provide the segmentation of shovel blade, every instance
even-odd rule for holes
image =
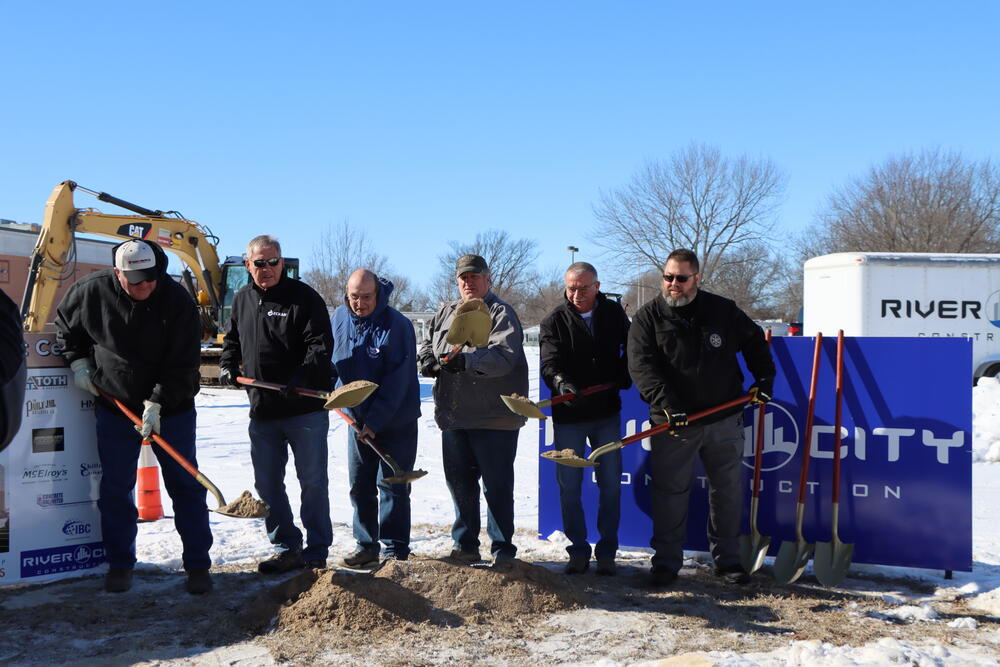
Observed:
[[[526,398],[509,395],[501,395],[501,399],[508,408],[516,414],[529,418],[544,420],[548,417],[539,409],[535,403]]]
[[[752,574],[761,568],[763,564],[771,543],[771,538],[755,532],[750,535],[741,535],[740,540],[741,564],[748,574]]]
[[[554,450],[541,454],[541,457],[561,465],[580,468],[587,467],[596,467],[597,463],[588,460],[575,455],[575,452],[571,455],[565,455],[559,450]]]
[[[492,319],[488,311],[473,310],[457,315],[453,320],[446,337],[447,344],[458,345],[468,344],[477,348],[485,347],[488,343],[490,333],[492,329]]]
[[[331,411],[335,409],[355,407],[365,400],[378,388],[378,384],[366,381],[355,381],[344,385],[331,392],[328,396],[324,406],[325,409]]]
[[[837,539],[829,543],[821,542],[816,544],[813,567],[816,578],[825,586],[837,586],[845,577],[850,565],[853,554],[854,545],[841,542]]]
[[[801,540],[796,540],[795,542],[787,541],[782,542],[775,560],[773,570],[774,578],[781,583],[791,583],[797,580],[803,573],[808,563],[813,550],[813,545]]]
[[[426,470],[416,470],[414,471],[402,472],[398,475],[382,479],[384,482],[390,484],[407,484],[428,474]]]

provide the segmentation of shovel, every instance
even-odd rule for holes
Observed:
[[[579,397],[601,392],[616,387],[616,383],[606,383],[585,388],[576,393],[569,393],[555,396],[549,399],[533,403],[530,399],[515,394],[509,395],[501,395],[502,402],[513,412],[524,417],[546,420],[547,416],[541,412],[541,408],[547,407],[569,401]]]
[[[493,326],[489,308],[482,299],[470,299],[456,307],[455,314],[446,337],[446,343],[456,346],[449,355],[453,355],[461,346],[467,343],[472,346],[478,348],[484,347],[488,344],[489,336]]]
[[[390,455],[372,439],[362,434],[362,430],[358,427],[355,420],[339,409],[333,410],[350,425],[356,434],[356,438],[373,449],[378,456],[392,469],[393,475],[382,480],[389,484],[407,484],[428,474],[426,470],[404,471]]]
[[[203,474],[165,440],[158,434],[154,432],[150,437],[154,442],[213,495],[219,504],[218,508],[210,511],[236,518],[256,518],[267,515],[267,506],[260,502],[259,503],[264,509],[263,513],[258,516],[253,516],[243,513],[235,513],[227,504],[218,488]],[[122,413],[138,427],[142,426],[142,420],[123,403],[103,390],[98,389],[102,396],[116,405]]]
[[[330,392],[325,392],[317,390],[295,387],[292,392],[300,395],[323,399],[325,401],[324,408],[330,410],[358,405],[368,398],[378,387],[376,383],[365,381],[355,381],[344,385]],[[244,385],[266,389],[280,391],[285,389],[285,385],[248,378],[240,376],[236,378],[237,382]]]
[[[817,542],[815,549],[814,564],[814,572],[818,580],[825,586],[836,586],[843,580],[852,559],[854,545],[841,542],[838,532],[841,459],[841,437],[843,381],[843,332],[841,329],[838,333],[837,348],[835,426],[832,502],[832,542]]]
[[[740,535],[740,545],[741,563],[748,574],[753,574],[762,566],[771,542],[771,537],[761,535],[757,525],[764,440],[764,422],[767,404],[761,403],[757,410],[757,422],[752,489],[750,511],[750,535]],[[765,337],[769,346],[771,341],[771,329],[767,328]]]
[[[586,460],[576,455],[574,450],[570,449],[545,452],[541,456],[558,464],[573,467],[594,467],[598,465],[596,459],[605,454],[620,449],[626,445],[642,440],[647,437],[676,428],[668,422],[624,438],[601,446],[593,450]],[[747,394],[724,403],[693,414],[688,417],[689,423],[726,409],[744,404],[750,401],[751,396]]]
[[[817,332],[815,343],[806,426],[795,519],[796,541],[792,542],[785,540],[781,545],[775,559],[773,571],[775,579],[783,583],[791,583],[799,578],[807,565],[813,550],[813,545],[805,541],[802,531],[805,499],[810,458],[810,451],[815,405],[816,390],[821,352],[822,334]]]

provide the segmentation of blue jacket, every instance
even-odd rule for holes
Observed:
[[[338,306],[331,319],[334,340],[333,359],[333,374],[339,386],[357,380],[366,380],[378,383],[379,387],[366,401],[348,411],[360,426],[367,426],[376,433],[402,426],[417,419],[420,415],[419,381],[417,375],[415,333],[411,322],[396,310],[388,306],[389,297],[395,287],[391,282],[381,277],[377,279],[379,290],[376,305],[371,314],[365,317],[356,316],[346,304]]]

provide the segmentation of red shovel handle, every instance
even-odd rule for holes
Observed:
[[[194,466],[166,441],[159,435],[154,432],[151,435],[151,439],[158,445],[191,475],[197,478],[200,472]],[[115,397],[100,389],[98,389],[102,396],[116,405],[122,413],[136,425],[141,427],[143,420],[130,410],[125,404]]]
[[[758,408],[757,413],[757,424],[755,445],[752,498],[759,498],[760,490],[760,484],[762,465],[762,456],[764,440],[764,424],[766,409],[766,403],[761,403]],[[770,349],[772,334],[771,328],[767,328],[765,335],[766,341]]]
[[[751,394],[746,394],[722,404],[701,411],[693,414],[688,417],[688,423],[693,422],[715,413],[734,407],[745,404],[751,400]],[[662,432],[670,430],[673,426],[669,422],[655,426],[621,440],[621,447]]]
[[[286,385],[239,376],[235,379],[239,384],[272,390],[281,391],[285,389]],[[291,391],[296,394],[322,399],[326,399],[330,396],[328,392],[305,388],[298,387],[294,387]]]
[[[841,438],[843,383],[844,349],[844,339],[843,330],[838,331],[837,346],[836,369],[836,391],[834,453],[832,503],[839,503],[841,463]]]
[[[802,458],[798,495],[798,504],[804,504],[805,500],[810,455],[811,441],[815,408],[816,392],[822,348],[822,332],[816,335],[810,387],[810,393],[808,402],[804,450]]]
[[[549,405],[555,405],[572,400],[580,396],[585,396],[611,389],[618,385],[615,383],[605,383],[588,387],[577,392],[576,394],[570,393],[555,396],[549,399]]]

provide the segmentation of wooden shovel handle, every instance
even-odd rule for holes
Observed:
[[[729,401],[693,414],[688,417],[688,423],[693,422],[715,413],[734,407],[748,403],[751,399],[751,394],[746,394]],[[621,440],[621,447],[643,439],[647,437],[667,431],[674,427],[668,422],[640,432]]]
[[[569,401],[581,396],[585,396],[611,389],[617,386],[617,383],[603,383],[605,384],[594,385],[578,391],[577,393],[569,393],[555,396],[549,399],[548,405],[556,405],[564,402]]]
[[[757,499],[760,494],[760,484],[762,465],[762,456],[764,440],[764,424],[766,409],[766,403],[761,403],[758,408],[757,413],[757,425],[755,443],[753,478],[752,498]],[[772,332],[770,328],[767,328],[765,336],[769,349],[771,344]]]
[[[806,487],[810,458],[811,439],[813,426],[817,385],[818,381],[819,367],[822,349],[822,333],[817,332],[815,343],[810,385],[810,392],[808,404],[804,446],[801,467],[797,502],[801,505],[805,503]]]
[[[284,390],[286,385],[275,383],[240,376],[235,379],[238,383],[254,387],[278,391]],[[296,394],[323,399],[329,399],[329,392],[327,392],[311,389],[298,387],[294,387],[291,391]]]
[[[841,464],[841,437],[842,415],[843,381],[844,351],[844,337],[843,330],[839,330],[837,339],[835,417],[834,453],[832,502],[836,505],[839,501]]]

